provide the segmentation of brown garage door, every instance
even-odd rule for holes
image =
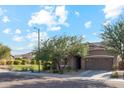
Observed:
[[[85,69],[88,70],[112,70],[113,62],[113,58],[87,58],[85,62]]]

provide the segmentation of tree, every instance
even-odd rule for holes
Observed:
[[[10,58],[11,52],[10,54],[11,50],[9,47],[8,47],[4,45],[0,44],[0,59],[6,59]]]
[[[38,57],[38,53],[39,54],[37,49],[35,50],[36,58],[37,59],[43,60],[46,61],[51,61],[53,66],[57,67],[57,70],[61,73],[62,73],[64,69],[66,64],[67,64],[68,60],[69,57],[72,56],[76,56],[76,55],[80,56],[84,56],[86,53],[86,49],[87,49],[86,45],[83,44],[82,41],[83,43],[83,39],[82,37],[72,36],[59,36],[61,37],[54,36],[54,37],[43,42],[42,42],[40,51],[40,55]],[[61,65],[62,64],[65,66],[61,67]]]
[[[103,27],[104,31],[104,33],[102,35],[102,39],[104,40],[104,44],[106,45],[108,50],[109,50],[115,54],[120,55],[121,59],[122,57],[122,62],[124,62],[124,20],[123,19],[119,19],[118,21],[107,25]]]

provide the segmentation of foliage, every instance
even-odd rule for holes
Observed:
[[[0,62],[1,65],[6,65],[6,62],[8,62],[4,59],[3,58]]]
[[[104,29],[104,33],[102,35],[102,39],[104,40],[104,44],[106,45],[108,50],[109,50],[114,54],[120,55],[122,59],[123,63],[124,61],[124,20],[123,19],[119,19],[118,21],[104,26],[103,29]]]
[[[118,69],[118,67],[115,63],[112,68],[113,68],[114,71]]]
[[[83,42],[83,38],[82,37],[72,36],[59,36],[61,37],[54,36],[54,37],[45,41],[41,43],[40,51],[37,49],[35,49],[36,60],[51,61],[52,63],[53,68],[54,66],[54,70],[56,66],[57,67],[56,70],[57,68],[59,72],[62,73],[64,68],[68,61],[68,58],[72,56],[85,56],[87,52],[86,53],[87,49],[87,46],[82,43]],[[63,68],[59,65],[62,63],[64,63],[64,67]]]
[[[22,62],[20,63],[23,65],[29,64],[30,61],[26,59],[21,59]]]
[[[36,64],[37,63],[35,59],[32,59],[30,64]]]
[[[30,71],[35,72],[33,71],[38,71],[38,66],[36,65],[12,65],[11,68],[16,71]],[[42,64],[41,66],[41,71],[42,69]]]
[[[51,64],[51,62],[49,61],[44,61],[42,62],[43,68],[42,66],[43,70],[50,70]]]
[[[110,24],[106,26],[104,26],[104,31],[105,31],[102,35],[102,37],[104,41],[104,44],[108,47],[106,48],[112,51],[110,52],[114,52],[112,53],[119,55],[121,57],[122,61],[120,62],[119,63],[118,67],[120,70],[124,70],[124,20],[122,19],[119,20],[113,24]]]
[[[111,77],[112,78],[118,78],[119,77],[118,72],[112,72]]]
[[[20,60],[16,60],[18,59],[14,60],[14,63],[12,64],[17,65],[21,64],[22,61]]]
[[[11,52],[10,54],[11,49],[8,47],[4,45],[0,44],[0,59],[6,59],[10,58]]]

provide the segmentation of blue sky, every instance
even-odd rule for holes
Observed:
[[[56,35],[77,35],[77,36],[81,35],[84,37],[85,41],[92,42],[97,42],[101,41],[100,34],[101,32],[102,34],[102,26],[112,22],[112,21],[117,19],[120,15],[123,15],[123,12],[124,6],[120,6],[116,5],[117,6],[103,5],[96,5],[98,6],[93,5],[87,6],[89,5],[84,5],[78,6],[80,5],[68,6],[44,6],[32,5],[23,6],[25,5],[15,6],[10,5],[8,6],[0,6],[0,43],[2,43],[8,46],[12,49],[12,54],[19,54],[28,52],[32,50],[37,44],[37,30],[32,28],[35,26],[39,27],[41,31],[41,38],[42,40],[46,40],[46,39]]]

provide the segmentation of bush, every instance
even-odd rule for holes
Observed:
[[[0,63],[2,65],[6,65],[6,60],[4,59],[2,59]]]
[[[36,60],[32,59],[30,64],[34,64],[32,65],[36,64]]]
[[[29,60],[25,59],[20,59],[23,61],[21,63],[22,65],[29,64]]]
[[[44,70],[50,70],[51,64],[51,62],[49,61],[45,61],[42,63],[43,69]]]
[[[112,68],[114,71],[118,69],[118,66],[114,64]]]
[[[118,72],[112,72],[111,77],[112,78],[118,78],[119,77]]]
[[[20,63],[23,61],[20,60],[15,60],[13,64],[16,65],[22,64]]]
[[[124,70],[124,62],[120,61],[119,64],[119,68],[118,66],[119,70]]]

